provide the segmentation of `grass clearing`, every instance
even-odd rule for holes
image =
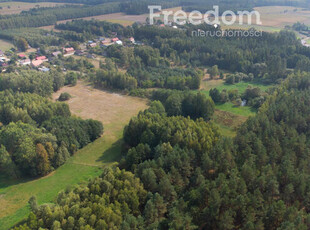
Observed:
[[[252,108],[247,106],[241,107],[236,106],[232,103],[230,102],[226,102],[228,103],[220,104],[216,104],[216,109],[223,111],[229,112],[236,115],[239,115],[247,117],[250,116],[254,115],[258,112],[256,110]]]
[[[233,137],[236,135],[236,132],[239,127],[246,121],[247,117],[245,116],[240,115],[236,115],[226,111],[217,110],[216,109],[213,120],[215,124],[216,123],[219,128],[220,133],[224,136]]]
[[[88,61],[94,65],[95,67],[95,68],[99,69],[100,67],[100,61],[96,59],[88,58],[83,56],[79,56],[73,55],[72,57],[75,59],[83,59]]]
[[[219,87],[223,85],[224,83],[225,85],[225,81],[221,79],[211,80],[205,79],[207,80],[202,80],[200,89],[202,90],[206,90],[209,91],[210,89]]]
[[[0,39],[0,50],[5,51],[9,50],[14,47],[13,43],[10,43],[12,42],[6,40]]]
[[[221,91],[224,89],[229,90],[233,90],[237,89],[241,94],[244,93],[247,88],[247,87],[251,86],[254,87],[258,87],[263,91],[265,91],[270,88],[274,86],[272,85],[268,85],[256,82],[241,82],[234,84],[226,84],[224,80],[218,79],[216,80],[210,80],[202,81],[201,86],[201,90],[208,94],[209,93],[208,91],[213,88],[216,88]]]
[[[101,168],[113,164],[121,158],[120,152],[122,141],[122,137],[123,127],[129,122],[130,118],[134,116],[141,110],[147,109],[146,100],[120,95],[115,93],[107,92],[95,89],[79,81],[75,87],[65,87],[53,95],[53,100],[57,99],[62,92],[68,92],[73,96],[68,102],[70,109],[73,114],[86,119],[89,118],[100,120],[104,124],[105,132],[103,136],[79,151],[62,166],[48,176],[33,180],[8,181],[4,178],[0,178],[0,229],[4,230],[8,229],[26,217],[29,212],[27,202],[32,195],[36,195],[38,200],[39,204],[53,202],[59,192],[67,187],[82,183],[95,176],[101,175]]]

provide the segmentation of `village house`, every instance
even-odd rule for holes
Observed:
[[[24,54],[18,54],[18,58],[22,59],[27,57],[26,56],[25,54]]]
[[[73,55],[75,52],[74,48],[72,47],[68,48],[64,48],[64,54],[65,58],[67,56]]]
[[[33,60],[31,64],[33,67],[38,67],[44,62],[41,60]]]
[[[97,46],[97,43],[93,42],[94,43],[90,43],[89,46],[91,48],[93,48]]]
[[[31,61],[28,57],[27,59],[19,60],[19,64],[23,66],[28,65],[32,64],[31,63]]]
[[[41,60],[43,62],[48,61],[47,57],[45,56],[39,56],[34,59],[36,60]]]
[[[113,45],[113,41],[112,43],[111,39],[106,39],[102,41],[101,42],[101,46],[107,47],[108,46]]]
[[[42,72],[48,72],[51,70],[49,68],[42,66],[44,67],[39,67],[38,70]]]
[[[118,45],[123,45],[123,42],[119,40],[114,43]]]
[[[131,43],[135,43],[135,39],[132,37],[130,37],[129,40]]]
[[[57,56],[62,54],[62,52],[60,51],[55,51],[57,52],[53,52],[52,55],[55,57],[59,57]]]

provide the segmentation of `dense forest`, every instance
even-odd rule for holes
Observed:
[[[2,125],[0,132],[0,143],[1,147],[0,156],[0,172],[13,177],[44,176],[61,165],[73,154],[80,148],[93,141],[99,137],[103,132],[103,128],[100,122],[92,120],[84,120],[72,117],[68,105],[61,103],[53,103],[48,99],[36,94],[17,92],[15,93],[11,90],[7,90],[0,93],[0,121]]]
[[[310,75],[306,73],[297,73],[290,76],[265,102],[256,116],[249,119],[240,129],[233,140],[221,136],[213,124],[199,118],[195,120],[179,116],[168,116],[163,105],[159,102],[153,102],[149,108],[131,120],[124,131],[125,155],[119,166],[124,170],[110,169],[105,170],[101,177],[91,180],[86,186],[80,186],[59,194],[55,204],[37,206],[34,197],[30,202],[32,210],[25,225],[15,229],[37,229],[41,227],[51,229],[70,229],[75,228],[98,229],[250,229],[309,229],[310,219],[308,212],[310,188],[308,184],[310,177],[309,160],[309,127]]]
[[[153,48],[158,49],[161,55],[170,59],[175,63],[180,65],[203,66],[212,66],[216,65],[221,69],[225,69],[234,72],[242,72],[248,74],[253,73],[255,78],[268,82],[274,82],[278,79],[283,79],[291,72],[286,69],[298,69],[304,71],[308,71],[308,66],[306,63],[310,62],[310,54],[307,48],[302,46],[293,33],[285,31],[278,33],[264,33],[259,37],[244,37],[224,38],[200,37],[192,36],[192,31],[197,29],[210,30],[210,26],[205,25],[199,26],[188,26],[187,31],[183,33],[169,28],[165,29],[150,26],[148,27],[139,27],[135,32],[136,39],[142,40],[150,44],[153,44]]]
[[[37,48],[41,46],[47,45],[52,46],[62,45],[65,44],[65,39],[62,37],[47,31],[41,29],[35,28],[18,28],[20,29],[1,30],[0,33],[0,38],[3,39],[8,40],[13,42],[15,46],[19,48],[18,43],[19,38],[24,38],[31,47]]]

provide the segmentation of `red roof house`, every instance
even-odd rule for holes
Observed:
[[[19,54],[18,57],[21,58],[25,58],[27,56],[24,54]]]
[[[73,47],[69,47],[71,48],[66,48],[63,50],[67,53],[74,52],[75,51]]]
[[[32,62],[32,66],[35,67],[41,66],[40,65],[44,62],[41,60],[33,60]]]
[[[69,47],[71,48],[64,48],[64,54],[65,52],[64,56],[66,56],[73,55],[75,51],[73,47]]]
[[[119,40],[119,38],[115,37],[117,38],[112,38],[112,42],[120,41]]]
[[[46,56],[39,56],[35,58],[37,59],[35,60],[42,60],[43,61],[47,59]]]
[[[92,47],[92,48],[97,46],[97,44],[96,43],[92,43],[88,45],[91,47]]]

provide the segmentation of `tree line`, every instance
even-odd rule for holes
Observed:
[[[120,12],[119,3],[107,3],[94,6],[75,6],[69,5],[58,7],[50,7],[34,8],[28,11],[24,11],[17,15],[9,15],[4,17],[0,19],[0,27],[2,30],[18,28],[27,27],[39,27],[43,26],[52,25],[56,23],[57,21],[77,18],[94,16],[99,15],[111,13]]]
[[[64,74],[56,70],[51,71],[47,73],[43,73],[33,70],[18,70],[18,74],[15,72],[2,74],[0,81],[0,91],[8,90],[12,90],[14,92],[34,93],[45,97],[47,96],[51,96],[52,93],[57,91],[65,85],[70,85],[72,82],[71,77],[73,73]]]

